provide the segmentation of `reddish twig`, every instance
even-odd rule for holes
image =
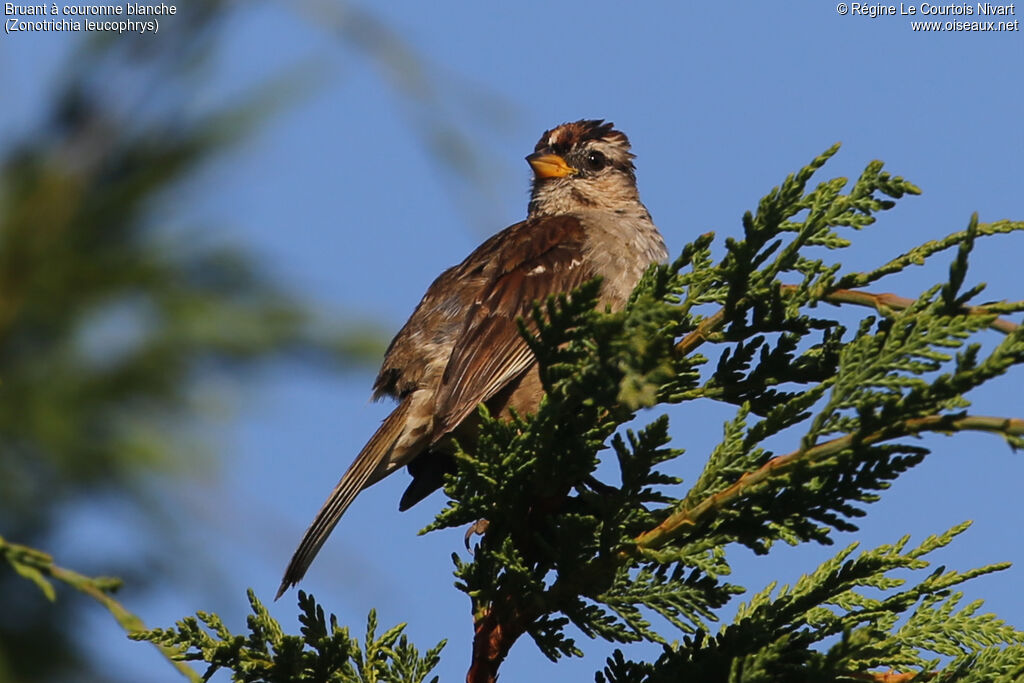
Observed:
[[[875,293],[854,289],[836,289],[825,296],[823,300],[837,305],[845,303],[873,308],[881,314],[888,317],[892,311],[897,311],[905,309],[911,306],[916,300],[907,297],[903,297],[892,293]],[[1008,334],[1013,333],[1020,326],[1007,319],[997,318],[991,325],[992,329]],[[963,306],[962,312],[972,315],[992,315],[984,306]],[[797,285],[782,285],[781,290],[785,293],[791,293],[797,291]]]
[[[507,617],[503,622],[492,604],[486,608],[482,614],[477,617],[475,624],[471,666],[467,674],[467,683],[493,683],[497,680],[498,668],[516,641],[525,631],[526,625],[533,619],[513,608],[509,608]]]
[[[845,674],[843,678],[850,678],[858,680],[868,681],[872,683],[907,683],[918,678],[919,672],[898,673],[892,671],[888,672],[872,672]],[[932,677],[928,676],[926,679]]]
[[[882,315],[888,317],[895,311],[906,309],[913,304],[915,300],[890,293],[875,293],[853,289],[837,289],[823,296],[822,300],[834,304],[851,304],[873,308]],[[707,340],[709,336],[720,328],[725,320],[725,313],[722,309],[709,317],[704,319],[696,329],[684,337],[675,346],[676,351],[685,355],[691,352]],[[1005,334],[1010,334],[1019,329],[1020,325],[1004,318],[997,318],[990,327]],[[992,315],[984,306],[966,306],[961,310],[972,315]],[[781,291],[787,295],[799,290],[796,285],[781,285]]]

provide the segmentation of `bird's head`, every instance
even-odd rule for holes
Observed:
[[[530,216],[572,213],[591,208],[618,210],[626,205],[638,202],[633,156],[627,136],[602,120],[582,120],[563,124],[545,132],[537,143],[534,153],[525,158],[534,171],[530,211]]]

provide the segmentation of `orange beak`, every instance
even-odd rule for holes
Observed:
[[[565,160],[559,155],[551,153],[538,153],[527,156],[526,159],[531,166],[537,179],[556,178],[564,177],[575,174],[579,172],[567,164]]]

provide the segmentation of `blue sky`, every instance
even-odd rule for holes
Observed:
[[[523,159],[543,130],[566,120],[607,117],[630,135],[636,155],[640,191],[674,254],[698,233],[738,234],[740,216],[773,186],[837,140],[844,148],[821,176],[854,175],[876,157],[923,188],[856,239],[843,261],[850,268],[867,268],[922,242],[962,228],[974,210],[985,220],[1024,218],[1024,92],[1018,83],[1024,52],[1021,33],[916,33],[906,17],[839,16],[833,3],[510,3],[384,2],[372,11],[419,55],[441,118],[478,144],[481,164],[471,183],[442,168],[414,130],[423,112],[384,83],[378,63],[336,39],[318,10],[263,3],[236,16],[220,45],[207,83],[189,95],[197,108],[228,100],[247,86],[294,64],[314,65],[317,77],[310,91],[186,190],[189,205],[162,207],[170,222],[217,226],[209,239],[242,242],[292,289],[319,302],[341,325],[349,315],[375,319],[396,331],[435,275],[464,257],[481,239],[524,216],[529,175]],[[185,542],[218,569],[205,589],[169,590],[127,604],[152,625],[166,625],[198,609],[221,612],[237,630],[243,627],[245,587],[269,601],[293,547],[330,488],[391,406],[368,403],[373,371],[318,377],[281,367],[246,385],[240,408],[211,432],[225,460],[218,472],[179,496],[198,520]],[[302,585],[359,633],[369,608],[378,607],[382,624],[409,621],[408,634],[423,648],[449,637],[439,672],[444,680],[461,680],[468,664],[471,627],[467,598],[452,588],[450,553],[461,550],[461,532],[415,536],[442,504],[438,495],[402,515],[395,509],[406,478],[402,473],[364,493],[350,510]],[[959,570],[1005,559],[1018,562],[1012,570],[971,583],[966,591],[1015,625],[1024,628],[1024,551],[1017,534],[1024,521],[1018,496],[1024,463],[993,436],[926,437],[933,454],[872,506],[858,534],[837,535],[838,548],[857,539],[870,547],[912,532],[916,541],[968,518],[977,522],[940,560]],[[0,39],[4,89],[0,134],[6,140],[28,128],[74,37],[21,34]],[[1020,298],[1024,235],[982,242],[975,252],[971,280],[990,283],[983,299]],[[835,552],[835,548],[781,548],[766,559],[735,553],[736,581],[756,592],[772,579],[791,581]],[[729,413],[704,406],[672,414],[675,444],[688,450],[677,472],[692,481]],[[126,643],[109,617],[98,610],[89,627],[113,664],[149,681],[178,680],[145,646]],[[977,394],[977,413],[1024,416],[1019,371]],[[553,678],[557,671],[524,639],[502,669],[504,679]],[[97,510],[75,542],[128,551],[113,510]],[[910,297],[945,275],[945,260],[882,285]],[[557,669],[558,678],[590,680],[610,647],[582,640],[588,658]],[[273,612],[294,632],[294,593],[273,606]]]

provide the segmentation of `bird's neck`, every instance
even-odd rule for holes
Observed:
[[[583,182],[578,179],[548,179],[534,184],[528,209],[528,217],[533,218],[556,215],[570,215],[594,211],[619,215],[628,218],[649,218],[649,213],[640,200],[635,186],[622,183]]]

